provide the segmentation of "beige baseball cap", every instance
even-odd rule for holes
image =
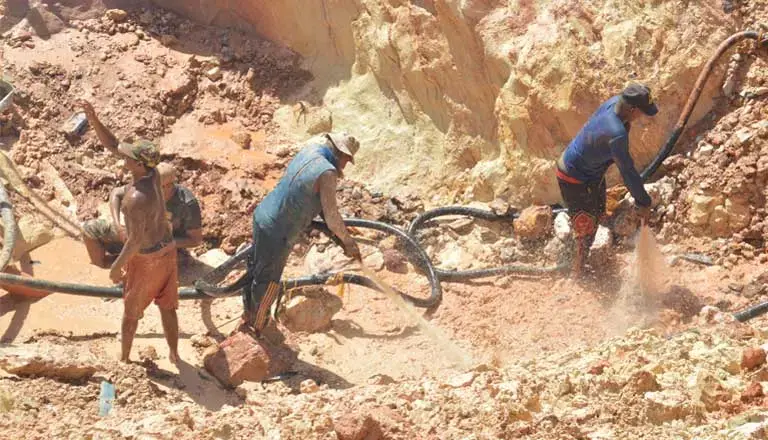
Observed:
[[[345,132],[340,132],[336,133],[326,133],[325,135],[338,150],[349,156],[352,163],[354,163],[354,157],[360,147],[360,145],[356,138]]]

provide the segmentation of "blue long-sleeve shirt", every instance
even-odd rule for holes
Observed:
[[[629,152],[629,143],[628,136],[629,124],[625,125],[615,112],[615,106],[621,96],[614,96],[602,104],[595,112],[568,146],[563,155],[563,172],[572,177],[586,183],[600,181],[611,164],[616,163],[624,182],[638,205],[643,206],[651,206],[651,199],[644,187],[642,179],[635,168],[633,160]]]

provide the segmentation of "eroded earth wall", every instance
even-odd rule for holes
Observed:
[[[307,111],[324,115],[321,127],[348,130],[365,142],[360,161],[351,176],[371,183],[374,188],[395,189],[455,202],[504,198],[513,203],[556,202],[559,197],[552,169],[554,160],[601,101],[620,90],[630,80],[641,80],[652,86],[662,112],[654,120],[639,123],[632,129],[632,148],[640,165],[651,159],[674,124],[703,64],[722,40],[741,27],[738,11],[724,13],[721,0],[628,2],[616,0],[577,1],[487,0],[316,0],[218,0],[214,1],[154,0],[159,4],[206,23],[247,27],[302,54],[315,80],[307,89],[297,90],[294,99],[310,104]],[[724,69],[720,67],[709,83],[691,121],[695,123],[713,107],[713,99],[720,95]],[[308,137],[317,126],[286,112],[283,123],[295,131],[297,142]]]

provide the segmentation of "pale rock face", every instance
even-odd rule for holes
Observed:
[[[631,80],[627,66],[632,66],[634,79],[650,84],[661,110],[657,116],[634,124],[629,141],[638,166],[645,164],[656,153],[677,118],[702,66],[719,43],[736,30],[734,21],[714,0],[691,4],[660,2],[639,6],[632,3],[602,1],[564,6],[558,2],[501,2],[469,1],[421,2],[341,0],[328,7],[326,3],[291,0],[276,3],[260,0],[205,3],[205,7],[181,0],[162,0],[157,3],[204,22],[215,16],[214,24],[227,25],[234,20],[302,54],[315,79],[313,87],[297,91],[298,99],[320,98],[324,106],[312,111],[333,114],[322,125],[353,132],[362,145],[356,164],[347,174],[380,189],[407,191],[428,198],[462,201],[504,199],[519,205],[557,202],[560,197],[554,173],[554,161],[601,102],[618,92]],[[311,121],[296,123],[289,107],[275,113],[275,120],[294,133],[294,142],[302,142],[320,126]],[[721,80],[709,80],[690,122],[695,123],[712,108],[713,97],[720,93]],[[718,65],[714,77],[722,79],[724,69]]]

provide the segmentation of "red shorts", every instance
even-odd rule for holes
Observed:
[[[178,308],[178,274],[176,246],[172,243],[159,250],[148,254],[136,254],[126,263],[125,280],[123,295],[125,316],[129,318],[141,319],[144,311],[153,301],[160,309],[171,310]]]

